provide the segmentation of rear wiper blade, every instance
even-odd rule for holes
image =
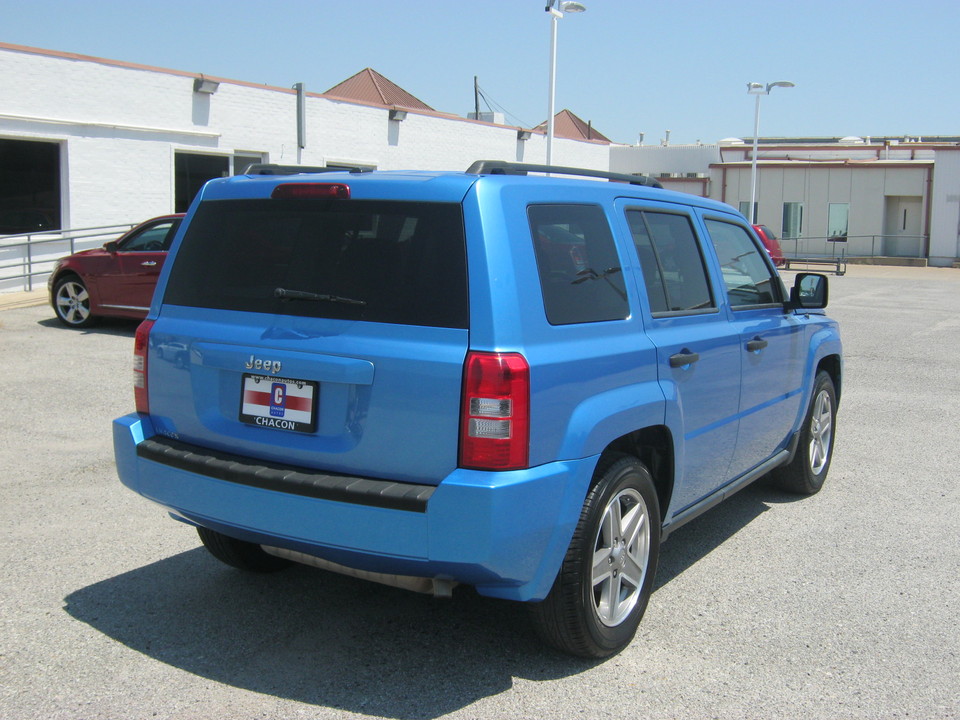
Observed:
[[[330,302],[344,304],[364,306],[368,303],[366,301],[327,294],[322,294],[305,291],[287,289],[278,287],[274,291],[274,297],[286,300],[302,300],[307,301]]]

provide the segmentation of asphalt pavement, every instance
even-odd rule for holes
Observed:
[[[134,322],[107,322],[83,332],[61,327],[45,303],[0,310],[0,713],[3,719],[115,719],[460,718],[960,718],[960,492],[957,480],[960,415],[960,270],[850,266],[847,276],[830,278],[831,314],[842,322],[846,359],[833,467],[822,493],[802,500],[757,483],[675,533],[663,547],[656,591],[634,643],[604,662],[585,662],[556,654],[536,641],[521,606],[481,598],[463,588],[448,602],[301,567],[268,576],[247,575],[218,564],[200,547],[195,532],[120,485],[113,466],[110,421],[134,407],[131,379]]]

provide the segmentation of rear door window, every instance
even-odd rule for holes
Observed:
[[[528,208],[528,217],[536,256],[547,319],[553,326],[624,319],[629,316],[629,306],[620,262],[608,222],[601,207],[592,205],[533,205]]]
[[[637,254],[653,315],[668,313],[686,313],[717,309],[712,296],[702,254],[689,217],[683,214],[646,210],[628,209],[626,215]]]
[[[165,303],[205,308],[425,326],[468,328],[468,308],[466,263],[462,212],[459,204],[325,199],[220,200],[202,203],[187,230],[172,269],[164,299]]]

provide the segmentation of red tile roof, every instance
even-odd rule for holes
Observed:
[[[415,110],[434,111],[431,107],[421,101],[371,68],[366,68],[353,76],[329,89],[322,94],[339,98],[389,107],[397,107]]]
[[[581,140],[591,140],[609,144],[613,142],[586,122],[565,108],[554,116],[554,136],[570,139]],[[545,121],[535,129],[545,133],[548,129]]]

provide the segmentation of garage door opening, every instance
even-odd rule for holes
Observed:
[[[0,139],[0,235],[56,230],[61,228],[61,205],[60,144],[49,142]]]

